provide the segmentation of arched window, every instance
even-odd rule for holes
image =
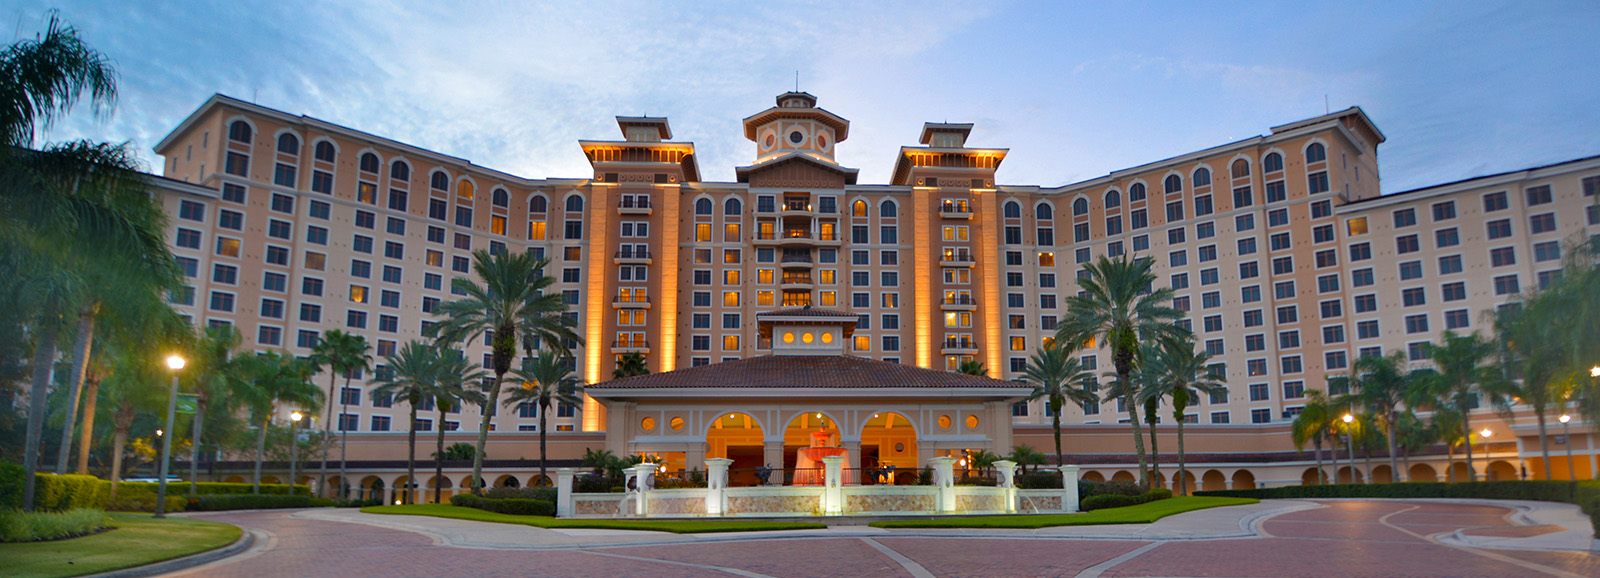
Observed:
[[[1324,146],[1320,143],[1313,143],[1306,147],[1305,154],[1307,164],[1326,161],[1326,151]]]
[[[1121,197],[1119,191],[1113,190],[1105,194],[1104,203],[1104,207],[1108,209],[1120,207],[1121,203]]]
[[[1004,205],[1003,214],[1005,218],[1020,218],[1021,212],[1020,204],[1015,201],[1009,201]]]
[[[359,168],[362,172],[375,173],[379,172],[380,162],[378,156],[373,153],[369,152],[363,154],[360,158]]]
[[[695,206],[695,215],[711,215],[713,211],[713,204],[709,199],[701,198],[696,201]]]
[[[336,150],[333,144],[328,141],[320,141],[315,145],[314,156],[316,160],[332,163],[336,161]]]
[[[1073,202],[1073,212],[1074,216],[1079,216],[1086,215],[1089,210],[1089,204],[1087,199],[1080,197]]]
[[[392,164],[390,174],[391,180],[396,181],[409,183],[410,177],[410,167],[405,163],[400,161],[396,161]]]
[[[509,207],[509,194],[505,189],[497,188],[492,192],[492,205],[499,207]]]
[[[1231,176],[1236,179],[1250,176],[1250,167],[1248,162],[1243,159],[1238,159],[1231,164]]]
[[[1263,160],[1263,170],[1267,173],[1277,172],[1283,170],[1283,157],[1278,153],[1274,152],[1267,155]]]
[[[857,200],[852,203],[852,216],[857,217],[867,217],[867,203],[862,200]]]
[[[1169,194],[1181,191],[1182,187],[1181,177],[1174,175],[1169,175],[1164,181],[1164,187],[1165,193]]]
[[[571,213],[578,213],[583,211],[584,203],[583,197],[576,195],[571,195],[566,200],[566,212]]]
[[[1193,184],[1195,187],[1208,186],[1211,184],[1211,174],[1208,168],[1202,167],[1194,171]]]
[[[444,191],[448,190],[449,176],[443,171],[434,171],[430,178],[430,183],[432,188],[437,190]]]
[[[300,141],[295,135],[288,133],[284,133],[278,136],[277,147],[277,151],[281,153],[294,154],[298,153],[300,146]]]
[[[742,204],[739,199],[730,197],[725,201],[724,208],[724,214],[727,216],[739,216],[742,212]]]
[[[1147,196],[1146,191],[1146,186],[1142,183],[1135,183],[1130,187],[1129,196],[1129,202],[1145,200]]]
[[[1053,220],[1053,209],[1051,205],[1047,203],[1041,203],[1035,206],[1036,220]]]
[[[242,120],[237,120],[232,123],[229,128],[229,139],[236,142],[248,144],[252,142],[252,130],[249,124]]]
[[[464,180],[458,181],[457,192],[458,199],[471,200],[475,199],[475,187],[470,181]]]
[[[880,218],[894,218],[898,216],[897,204],[891,200],[885,200],[880,206]]]
[[[545,196],[541,194],[533,196],[529,201],[529,213],[543,213],[547,212],[547,206],[548,202]]]

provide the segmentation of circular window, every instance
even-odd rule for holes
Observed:
[[[821,334],[821,340],[824,344],[828,344],[833,342],[834,338],[833,334],[830,332],[826,332]]]
[[[685,425],[685,421],[680,417],[673,417],[669,422],[669,426],[672,430],[677,431],[682,429]]]
[[[782,338],[785,343],[793,343],[795,339],[795,335],[791,332],[785,332]]]
[[[764,147],[770,149],[775,145],[776,139],[775,135],[768,133],[764,140]]]
[[[805,136],[799,131],[792,131],[789,135],[789,139],[791,143],[798,144],[802,142]]]
[[[816,138],[817,146],[825,149],[827,146],[827,139],[826,135],[819,134]]]
[[[809,344],[814,341],[814,335],[810,332],[804,332],[801,338],[803,342]]]
[[[952,424],[952,419],[947,415],[942,415],[938,417],[938,425],[940,429],[949,429]]]
[[[903,443],[896,443],[893,450],[897,453],[901,453],[905,451],[905,447]]]
[[[977,416],[973,415],[968,415],[965,421],[967,428],[972,429],[976,429],[979,424],[979,420]]]
[[[641,428],[646,431],[651,431],[655,429],[656,425],[654,418],[646,417],[641,422]]]

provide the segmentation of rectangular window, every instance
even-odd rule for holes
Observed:
[[[1515,275],[1506,275],[1493,278],[1495,295],[1499,296],[1512,295],[1520,292],[1519,278]]]
[[[1401,280],[1412,280],[1422,278],[1423,272],[1421,261],[1409,261],[1403,262],[1398,265],[1400,277]]]
[[[1345,335],[1344,326],[1341,325],[1323,326],[1323,343],[1328,344],[1336,344],[1345,342]]]
[[[1425,288],[1409,288],[1402,290],[1402,302],[1405,307],[1421,306],[1426,304]]]
[[[1357,323],[1357,334],[1358,339],[1373,339],[1380,336],[1380,330],[1379,321],[1375,320],[1362,321]]]
[[[1398,237],[1396,240],[1397,252],[1400,254],[1406,254],[1418,251],[1420,250],[1420,242],[1418,236],[1414,234]]]
[[[1404,209],[1393,211],[1394,228],[1400,228],[1412,226],[1417,224],[1415,209],[1410,208]]]
[[[1271,203],[1286,200],[1287,197],[1285,183],[1282,181],[1274,181],[1266,184],[1266,202]]]
[[[1358,243],[1350,246],[1350,260],[1353,262],[1367,260],[1372,258],[1370,243]]]
[[[1510,219],[1501,219],[1486,223],[1486,228],[1489,239],[1493,240],[1510,237],[1513,233]]]
[[[1492,266],[1495,267],[1507,266],[1516,264],[1515,250],[1514,247],[1502,247],[1500,248],[1491,249],[1490,253]]]
[[[1531,234],[1540,234],[1556,231],[1556,221],[1554,213],[1544,213],[1535,215],[1529,217]]]
[[[1329,180],[1327,172],[1323,171],[1308,175],[1308,194],[1315,194],[1329,191]]]
[[[1470,321],[1470,314],[1468,310],[1462,309],[1458,310],[1445,311],[1445,317],[1446,329],[1459,329],[1468,328]]]
[[[1429,326],[1427,314],[1407,315],[1404,319],[1407,334],[1412,334],[1425,333],[1429,332]]]

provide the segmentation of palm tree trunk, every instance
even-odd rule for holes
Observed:
[[[1150,432],[1149,432],[1151,443],[1150,462],[1152,471],[1150,478],[1151,487],[1161,487],[1161,479],[1159,457],[1159,448],[1157,435],[1158,413],[1154,408],[1155,404],[1151,404],[1146,407],[1146,419],[1149,420]]]
[[[1388,438],[1388,447],[1389,459],[1391,467],[1391,482],[1401,482],[1405,480],[1399,468],[1398,447],[1396,436],[1396,420],[1392,410],[1387,415],[1386,420],[1386,431]]]
[[[191,468],[191,478],[188,492],[191,496],[196,495],[198,481],[198,458],[201,450],[202,440],[203,421],[208,400],[202,386],[200,396],[197,400],[190,454]]]
[[[1545,415],[1545,410],[1542,408],[1534,408],[1538,422],[1540,443],[1543,462],[1543,480],[1551,480],[1551,463]]]
[[[77,420],[77,410],[91,350],[95,319],[95,307],[87,306],[79,311],[76,341],[74,348],[74,358],[61,435],[61,440],[56,467],[56,474],[66,474]]]
[[[112,453],[112,462],[110,474],[111,488],[110,492],[112,497],[115,497],[120,482],[124,448],[128,435],[128,428],[119,425],[114,433]]]
[[[1475,481],[1475,476],[1472,449],[1470,438],[1472,431],[1468,414],[1470,410],[1463,410],[1462,415],[1466,449],[1466,460],[1469,477],[1468,481]]]
[[[1053,410],[1053,427],[1055,447],[1058,466],[1064,464],[1061,439],[1060,414],[1061,408],[1063,404],[1058,403],[1054,400],[1051,400],[1050,404]]]
[[[444,444],[445,430],[444,426],[446,415],[445,405],[441,401],[438,405],[439,418],[438,421],[439,426],[437,430],[436,452],[434,458],[436,476],[434,482],[434,503],[442,503],[441,487],[442,477],[442,464],[444,457]]]
[[[1140,469],[1140,486],[1147,490],[1150,488],[1148,472],[1148,467],[1144,450],[1143,435],[1137,409],[1137,403],[1128,399],[1125,403],[1133,431],[1137,461]]]
[[[1446,481],[1449,483],[1454,483],[1453,456],[1453,447],[1450,443],[1446,442],[1447,455],[1446,468]]]
[[[540,478],[536,480],[535,485],[546,478],[546,421],[549,405],[545,405],[539,409],[539,426],[540,448]]]
[[[88,474],[88,461],[94,436],[93,437],[98,391],[102,376],[97,374],[86,381],[85,405],[82,423],[83,441],[80,445],[78,460],[75,472],[79,474]]]
[[[408,429],[408,450],[407,467],[408,473],[407,477],[406,500],[408,504],[415,504],[415,462],[416,428],[417,417],[416,403],[412,403],[410,413],[410,426]]]
[[[24,458],[25,476],[22,503],[23,511],[32,511],[36,488],[36,481],[46,409],[46,402],[55,359],[56,342],[59,331],[57,326],[46,314],[44,326],[35,340],[35,354],[32,362],[33,372],[33,381],[30,393],[30,407],[25,438]]]
[[[1180,495],[1188,495],[1189,492],[1187,484],[1185,457],[1184,432],[1184,422],[1181,417],[1177,420],[1178,468],[1178,484]]]
[[[1323,465],[1321,451],[1321,439],[1313,439],[1318,484],[1326,485],[1327,480]]]
[[[265,442],[270,424],[270,414],[263,420],[258,438],[254,467],[254,477],[252,494],[260,494],[261,474]]]
[[[339,485],[337,489],[340,501],[348,499],[348,495],[346,489],[349,485],[347,480],[346,465],[346,448],[348,432],[348,428],[341,427],[340,432],[341,438],[340,443],[341,457],[340,455]],[[341,417],[348,412],[348,404],[344,403],[344,399],[341,394]],[[350,379],[347,374],[345,386],[348,387]]]
[[[330,380],[329,393],[324,424],[324,448],[329,433],[331,433],[333,404],[331,404],[337,383],[337,373],[330,364]],[[326,491],[327,471],[328,462],[326,448],[321,453],[318,487],[318,496],[327,497]]]
[[[491,385],[487,402],[482,408],[482,413],[476,448],[473,457],[472,477],[470,483],[472,493],[476,495],[482,495],[482,489],[480,483],[483,461],[486,449],[487,435],[492,417],[493,411],[497,404],[504,373],[497,369],[495,376]],[[541,427],[541,440],[543,436],[543,431]],[[496,363],[497,368],[500,364]]]

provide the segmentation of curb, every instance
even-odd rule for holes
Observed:
[[[179,558],[123,569],[88,575],[83,578],[140,578],[165,574],[196,567],[240,554],[253,546],[255,541],[255,534],[248,530],[242,530],[241,537],[229,545]]]

